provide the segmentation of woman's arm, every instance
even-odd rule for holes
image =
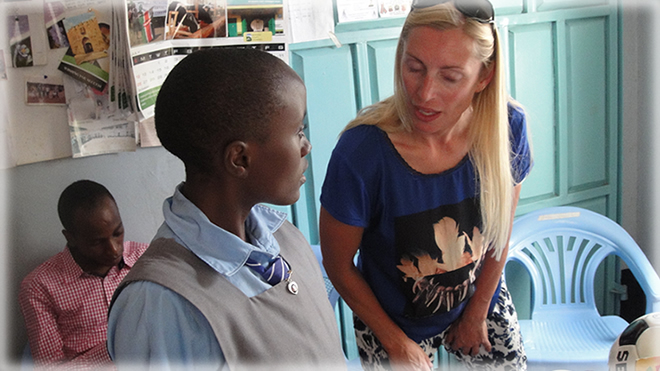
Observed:
[[[478,353],[481,345],[483,345],[486,351],[490,352],[491,346],[488,337],[486,319],[491,301],[502,274],[508,251],[508,246],[506,246],[499,261],[494,258],[491,253],[487,252],[480,275],[475,281],[476,289],[474,294],[467,304],[464,311],[461,315],[452,325],[446,337],[446,342],[455,350],[461,350],[464,355],[474,355]],[[511,214],[511,220],[513,221],[521,189],[521,184],[514,186],[512,207]],[[511,231],[511,226],[508,233],[510,239]]]
[[[409,338],[391,319],[383,309],[369,286],[353,262],[354,257],[359,247],[364,229],[360,227],[351,226],[338,221],[322,207],[320,214],[320,237],[323,256],[323,264],[331,281],[343,299],[360,319],[372,330],[387,352],[391,363],[395,370],[432,370],[432,363],[419,345]]]

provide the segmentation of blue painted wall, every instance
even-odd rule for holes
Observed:
[[[542,207],[570,204],[588,208],[618,220],[619,208],[619,153],[620,129],[619,114],[618,9],[615,2],[590,0],[537,2],[533,8],[524,1],[503,0],[496,2],[497,21],[509,67],[509,89],[512,96],[521,102],[527,110],[536,165],[524,184],[518,213],[522,214]],[[379,28],[383,23],[375,20],[373,29],[364,29],[364,23],[359,27],[341,24],[337,25],[337,37],[343,45],[338,48],[328,40],[291,45],[291,65],[304,78],[308,91],[308,134],[313,146],[310,169],[304,198],[294,206],[294,219],[313,244],[318,242],[317,219],[320,190],[330,153],[341,130],[356,114],[359,109],[392,94],[395,50],[402,19],[385,23],[389,27]]]

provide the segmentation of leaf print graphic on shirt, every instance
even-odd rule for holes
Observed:
[[[485,253],[484,239],[476,223],[464,220],[464,224],[471,225],[464,228],[452,217],[448,216],[439,217],[437,212],[428,212],[402,218],[397,225],[397,232],[402,231],[401,236],[397,234],[399,245],[400,258],[397,267],[400,272],[410,302],[405,311],[408,317],[418,318],[451,311],[473,294],[477,270]],[[417,223],[414,228],[412,222]]]

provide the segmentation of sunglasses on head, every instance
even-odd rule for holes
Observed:
[[[428,7],[452,1],[457,10],[467,17],[471,18],[481,23],[494,23],[494,10],[492,4],[487,0],[413,0],[411,7],[411,11]]]

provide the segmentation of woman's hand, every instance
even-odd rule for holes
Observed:
[[[346,225],[338,221],[322,207],[320,213],[320,231],[321,248],[323,255],[323,264],[330,279],[342,298],[359,318],[369,327],[387,352],[393,369],[397,371],[428,371],[432,369],[432,362],[420,346],[407,336],[403,330],[388,316],[379,303],[370,287],[354,264],[353,260],[362,239],[363,228]]]
[[[473,356],[479,353],[480,348],[483,344],[485,351],[490,352],[492,347],[488,339],[488,335],[487,326],[485,320],[474,319],[468,316],[461,316],[450,327],[445,338],[446,343],[455,351],[460,351],[465,355],[469,355]]]
[[[405,340],[398,343],[394,346],[389,348],[385,348],[388,354],[391,366],[393,371],[429,371],[433,369],[433,365],[427,354],[422,349],[419,345],[409,338],[406,338]]]
[[[487,352],[490,352],[492,347],[488,339],[488,333],[486,319],[491,301],[502,275],[508,252],[508,244],[503,250],[502,255],[498,261],[491,252],[487,252],[481,273],[475,282],[476,288],[474,295],[469,300],[463,313],[450,327],[444,340],[454,351],[460,351],[465,355],[477,355],[482,345]],[[521,184],[514,186],[511,219],[513,220],[521,189]],[[512,224],[508,232],[510,238]]]

